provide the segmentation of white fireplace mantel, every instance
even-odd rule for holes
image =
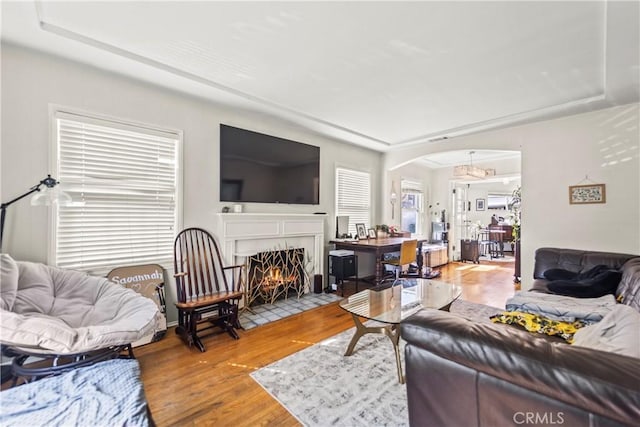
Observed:
[[[215,219],[215,233],[218,239],[227,262],[234,264],[243,263],[245,258],[260,252],[288,248],[304,248],[310,259],[313,266],[313,274],[322,274],[324,254],[324,232],[325,214],[293,214],[271,213],[217,213]]]

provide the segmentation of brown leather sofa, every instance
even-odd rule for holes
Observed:
[[[534,279],[532,290],[546,293],[550,292],[547,286],[549,282],[544,275],[545,271],[552,269],[562,269],[577,273],[581,273],[598,265],[605,265],[613,269],[623,270],[621,269],[629,259],[638,257],[638,255],[625,254],[608,252],[601,252],[559,248],[552,248],[547,247],[537,249],[535,253],[534,264]]]
[[[406,380],[410,426],[417,426],[543,426],[554,425],[577,426],[636,426],[640,417],[640,359],[568,344],[561,340],[532,334],[513,326],[481,323],[438,310],[424,310],[401,322],[401,335],[405,342]],[[540,259],[563,268],[583,268],[593,262],[617,262],[619,254],[604,258],[586,253],[579,256],[571,250],[545,248]],[[632,256],[623,263],[625,272],[617,293],[622,293],[626,304],[638,309],[640,302],[640,257]]]

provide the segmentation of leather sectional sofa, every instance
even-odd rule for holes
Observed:
[[[605,426],[636,425],[640,419],[640,358],[568,344],[561,339],[530,333],[511,325],[482,323],[437,310],[423,310],[401,323],[401,336],[405,341],[406,379],[410,425],[415,426],[511,426],[526,425]],[[578,272],[599,263],[623,269],[623,276],[615,296],[637,311],[640,306],[640,256],[550,248],[537,250],[535,271],[537,291],[545,291],[542,272],[547,268],[563,268]]]

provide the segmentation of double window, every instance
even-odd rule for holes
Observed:
[[[357,235],[355,224],[362,223],[368,227],[372,227],[370,214],[371,210],[371,196],[370,173],[341,168],[336,168],[336,216],[349,216],[349,233],[353,236]]]
[[[58,111],[55,115],[57,166],[56,176],[61,183],[61,188],[73,198],[71,206],[60,206],[54,220],[52,263],[59,267],[86,271],[95,274],[103,274],[117,266],[152,263],[171,266],[174,238],[178,224],[179,200],[178,171],[181,133]]]

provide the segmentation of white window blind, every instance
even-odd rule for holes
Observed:
[[[401,189],[402,193],[421,194],[423,193],[423,187],[422,183],[414,181],[406,180],[403,179],[401,182]]]
[[[368,228],[374,227],[370,222],[370,206],[371,202],[370,181],[370,174],[365,172],[356,171],[342,168],[336,168],[336,215],[340,216],[344,215],[349,216],[349,233],[355,236],[356,232],[355,224],[362,223]]]
[[[62,187],[73,199],[72,206],[59,206],[54,229],[54,263],[59,267],[86,271],[96,274],[104,274],[114,267],[134,264],[157,263],[168,266],[172,264],[173,244],[177,223],[179,134],[65,113],[57,112],[55,118],[56,122],[58,163],[57,177]]]

